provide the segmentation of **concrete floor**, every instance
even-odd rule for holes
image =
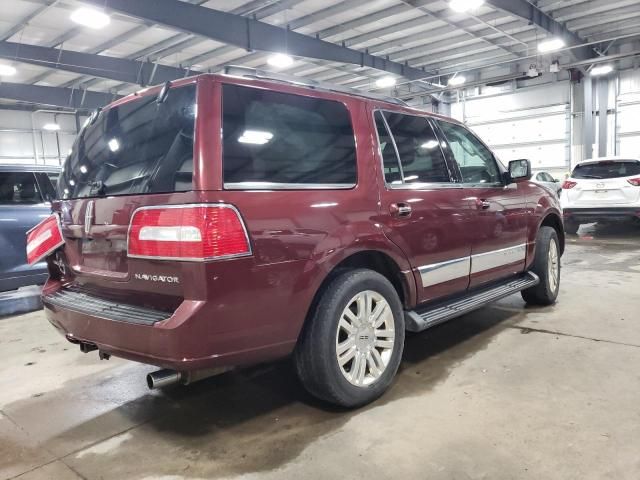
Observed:
[[[148,392],[143,378],[152,368],[115,359],[100,363],[95,352],[86,356],[58,336],[39,312],[0,320],[0,478],[41,479],[94,479],[299,478],[560,479],[640,479],[640,228],[589,227],[570,240],[563,262],[562,290],[556,306],[541,309],[525,308],[519,294],[425,333],[408,337],[401,371],[393,388],[375,404],[355,412],[338,411],[316,403],[300,389],[287,362],[231,373],[193,385],[164,392]]]

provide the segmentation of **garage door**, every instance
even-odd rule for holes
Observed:
[[[618,103],[618,154],[625,157],[640,158],[640,124],[638,120],[640,117],[640,94],[634,94],[630,93],[620,95]]]

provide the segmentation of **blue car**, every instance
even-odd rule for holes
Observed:
[[[13,290],[26,286],[44,283],[48,275],[45,262],[29,266],[26,259],[26,232],[52,213],[50,203],[55,197],[55,190],[53,184],[60,172],[60,167],[33,165],[0,165],[0,292]]]

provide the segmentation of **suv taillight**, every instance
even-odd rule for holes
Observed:
[[[577,184],[578,183],[573,181],[567,180],[565,180],[562,185],[562,189],[570,189],[576,186]]]
[[[128,257],[163,259],[168,260],[201,261],[251,255],[251,249],[246,229],[238,212],[233,206],[224,204],[209,204],[205,205],[182,205],[159,207],[144,207],[135,211],[131,220],[128,237]]]
[[[628,183],[629,183],[634,186],[640,187],[640,177],[638,177],[636,178],[628,179]]]
[[[59,217],[55,214],[52,214],[32,229],[27,232],[27,242],[26,246],[27,260],[28,264],[33,264],[39,261],[54,251],[59,247],[64,244],[64,239],[62,235]]]

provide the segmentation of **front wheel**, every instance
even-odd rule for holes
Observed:
[[[537,305],[550,305],[555,303],[559,292],[561,267],[560,262],[560,252],[557,232],[551,227],[544,226],[540,228],[536,241],[535,252],[535,257],[531,269],[540,279],[540,283],[521,292],[523,298],[527,303]]]
[[[345,407],[354,407],[366,404],[376,399],[390,386],[400,363],[404,342],[404,325],[402,304],[392,284],[383,276],[371,270],[359,269],[347,271],[335,277],[324,290],[302,333],[294,354],[295,367],[302,384],[313,395],[323,400]]]

